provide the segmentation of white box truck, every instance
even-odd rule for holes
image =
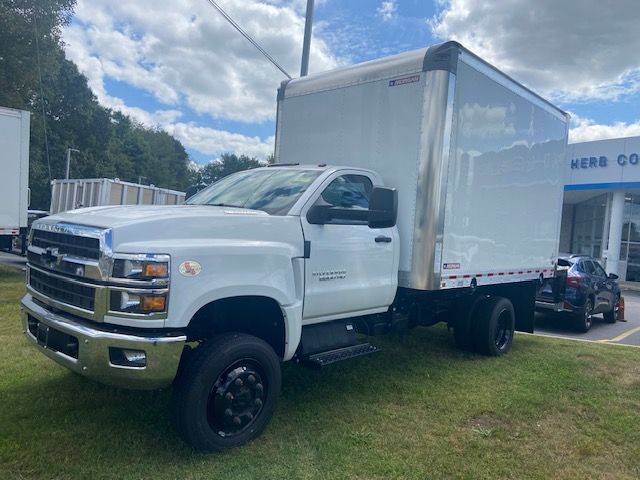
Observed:
[[[27,227],[27,212],[29,204],[29,191],[28,187],[29,165],[30,113],[26,111],[0,107],[0,249],[11,250],[14,238],[26,235]]]
[[[377,351],[366,336],[446,322],[453,330],[459,347],[495,357],[510,351],[515,328],[532,331],[536,289],[542,279],[552,276],[558,245],[567,127],[567,115],[455,43],[448,43],[292,81],[279,88],[276,155],[281,164],[228,175],[179,206],[137,206],[86,208],[44,218],[34,224],[28,255],[28,286],[22,302],[25,336],[44,354],[79,374],[102,382],[132,388],[159,388],[173,383],[173,413],[180,436],[199,450],[214,451],[242,444],[260,434],[274,411],[281,383],[280,362],[293,360],[316,368]]]
[[[50,212],[54,214],[79,208],[87,207],[117,205],[178,205],[184,203],[185,193],[169,189],[123,181],[119,179],[94,178],[92,179],[56,179],[51,182],[51,203]]]

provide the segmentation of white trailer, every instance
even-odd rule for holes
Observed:
[[[57,179],[52,181],[51,213],[53,214],[85,207],[117,205],[179,205],[185,202],[185,193],[179,191],[157,187],[153,185],[145,185],[122,181],[118,179],[98,178],[94,179],[69,179],[63,180]]]
[[[26,111],[0,107],[0,166],[1,170],[0,179],[0,248],[11,250],[13,238],[22,235],[26,235],[27,227],[27,212],[29,204],[29,190],[28,186],[29,168],[30,113]]]

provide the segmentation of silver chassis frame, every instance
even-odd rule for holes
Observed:
[[[418,170],[418,186],[416,194],[415,236],[412,247],[411,268],[409,272],[399,271],[399,286],[409,288],[423,290],[436,290],[440,288],[440,268],[444,227],[446,187],[450,155],[456,80],[456,76],[445,70],[432,70],[426,72],[426,84],[423,101],[423,117],[421,130],[420,151]],[[427,201],[416,201],[426,197]],[[436,206],[433,211],[427,207]]]

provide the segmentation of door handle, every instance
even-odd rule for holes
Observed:
[[[375,237],[375,242],[378,243],[388,243],[392,242],[392,238],[390,237],[384,236],[383,235]]]

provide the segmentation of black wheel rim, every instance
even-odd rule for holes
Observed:
[[[260,414],[263,408],[267,392],[266,376],[258,363],[250,359],[243,359],[235,362],[224,371],[218,378],[210,391],[207,408],[207,415],[209,426],[221,436],[228,437],[240,434],[249,428]]]
[[[497,324],[494,337],[495,345],[499,350],[503,350],[507,346],[511,340],[512,335],[511,320],[511,316],[508,310],[503,309],[498,317]]]

